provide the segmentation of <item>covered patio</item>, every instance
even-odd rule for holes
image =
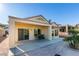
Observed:
[[[27,40],[21,41],[17,43],[16,47],[10,49],[14,55],[19,55],[25,52],[30,52],[28,51],[36,50],[43,47],[48,46],[57,42],[61,41],[62,38],[58,38],[60,39],[57,38],[56,39],[50,40]]]
[[[9,25],[9,32],[10,36],[9,34],[10,41],[10,45],[9,43],[10,47],[11,48],[15,46],[15,45],[18,41],[27,40],[33,40],[37,39],[39,35],[42,35],[43,35],[45,39],[52,40],[52,25],[50,25],[46,19],[42,16],[31,17],[27,19],[25,18],[24,18],[10,17],[12,16],[8,17],[10,18]],[[40,36],[40,37],[41,37],[42,36]]]

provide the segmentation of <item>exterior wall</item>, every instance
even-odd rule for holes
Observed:
[[[68,33],[68,29],[69,31],[68,26],[68,25],[66,25],[66,33]]]
[[[59,36],[63,36],[64,37],[68,36],[68,33],[66,32],[59,32]]]
[[[34,38],[34,29],[41,29],[42,32],[41,33],[45,35],[45,37],[47,37],[47,34],[46,33],[47,33],[47,29],[48,27],[45,27],[45,26],[32,25],[32,24],[20,23],[20,22],[16,22],[15,24],[17,25],[15,25],[16,26],[16,31],[17,31],[17,39],[18,39],[18,30],[19,28],[29,29],[29,40],[33,40],[36,39]],[[18,40],[17,41],[18,41]]]
[[[59,36],[59,29],[57,28],[51,30],[54,32],[54,37],[60,37]],[[55,30],[57,30],[58,31],[58,35],[56,36],[55,35]]]
[[[17,31],[16,33],[15,23],[15,19],[13,19],[9,18],[9,47],[13,47],[15,44],[17,38],[16,35]]]
[[[51,24],[48,28],[48,39],[51,40],[52,40],[52,26]]]
[[[13,47],[14,46],[17,41],[18,43],[18,29],[20,28],[29,29],[29,40],[34,40],[35,39],[34,36],[34,29],[41,29],[41,33],[44,34],[46,40],[47,38],[48,40],[48,33],[47,35],[48,31],[48,27],[46,26],[41,26],[29,24],[19,22],[15,22],[11,20],[9,23],[12,25],[9,25],[9,32],[10,36],[9,34],[10,42],[10,47]]]
[[[46,23],[48,22],[43,20],[43,23],[42,20],[39,21],[36,17],[37,21],[38,22],[33,22],[24,20],[20,19],[22,20],[10,17],[9,18],[9,47],[11,48],[15,46],[16,44],[17,41],[18,43],[18,29],[20,28],[29,29],[29,40],[34,40],[35,39],[34,36],[34,29],[41,29],[41,33],[44,34],[46,40],[47,39],[52,40],[52,25],[51,25],[48,23]],[[36,21],[35,18],[34,19],[30,19]],[[41,21],[42,23],[40,23]],[[44,22],[45,22],[45,23],[44,24]]]
[[[53,34],[52,38],[55,39],[53,38],[58,38],[59,36],[59,31],[60,33],[59,28],[56,24],[52,24],[52,30]],[[57,33],[55,32],[56,30],[58,35],[54,35]]]
[[[60,31],[60,28],[59,31],[59,36],[65,37],[68,36],[68,32],[69,28],[68,30],[68,25],[64,26],[65,28],[64,27],[65,31],[64,32]]]

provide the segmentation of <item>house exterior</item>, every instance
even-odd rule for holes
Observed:
[[[79,24],[76,24],[75,27],[78,28],[79,28]]]
[[[79,24],[76,24],[74,28],[77,30],[79,30]]]
[[[44,37],[44,39],[52,40],[53,37],[58,37],[58,33],[59,29],[57,28],[56,24],[51,23],[53,24],[49,24],[49,22],[45,19],[47,18],[45,18],[41,15],[36,15],[38,16],[34,16],[26,18],[21,18],[10,16],[9,17],[9,40],[10,44],[9,42],[10,47],[13,47],[14,46],[16,42],[23,40],[34,40],[38,39],[39,34],[40,35],[43,35]]]
[[[66,37],[70,35],[69,30],[74,29],[76,27],[69,25],[60,25],[59,28],[59,36],[62,37]]]
[[[52,37],[55,38],[53,37],[58,38],[59,36],[59,31],[60,33],[59,28],[59,24],[55,23],[57,22],[53,22],[51,23],[52,27]]]
[[[12,16],[9,16],[9,28],[8,26],[9,32],[9,43],[10,47],[14,47],[15,45],[18,41],[27,40],[35,40],[39,39],[39,35],[41,38],[43,35],[44,38],[42,39],[46,39],[51,40],[55,38],[61,37],[65,37],[69,36],[70,32],[69,34],[69,30],[76,28],[78,29],[79,28],[78,25],[74,27],[75,26],[68,25],[64,25],[58,24],[55,22],[51,22],[46,20],[46,18],[45,18],[41,15],[36,15],[38,16],[34,16],[26,18],[20,18]]]

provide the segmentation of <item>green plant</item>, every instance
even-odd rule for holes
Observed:
[[[78,48],[79,50],[79,34],[78,36],[79,32],[79,31],[74,29],[72,30],[70,30],[69,33],[71,33],[71,36],[65,38],[65,41],[69,41],[68,42],[71,47]]]

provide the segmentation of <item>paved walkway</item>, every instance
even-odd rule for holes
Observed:
[[[39,41],[41,43],[37,44],[39,42],[33,44],[33,40],[31,45],[28,45],[28,46],[24,44],[24,47],[22,43],[20,46],[18,46],[19,48],[16,47],[14,51],[16,51],[15,55],[19,55],[19,56],[54,56],[55,54],[58,54],[62,56],[79,56],[79,50],[77,50],[70,48],[67,43],[60,39],[56,39],[51,41],[47,41],[45,42],[45,41],[44,42],[43,41],[41,42],[41,41]],[[28,46],[30,46],[29,48]],[[16,50],[18,50],[18,52]],[[31,46],[31,45],[33,45]],[[16,48],[18,48],[16,49]],[[29,42],[28,42],[29,43]],[[27,44],[27,43],[26,43]],[[37,44],[37,45],[36,45]],[[16,54],[17,53],[17,54]]]
[[[8,55],[9,45],[9,38],[7,36],[7,38],[2,40],[2,42],[0,42],[0,56],[7,56]]]

